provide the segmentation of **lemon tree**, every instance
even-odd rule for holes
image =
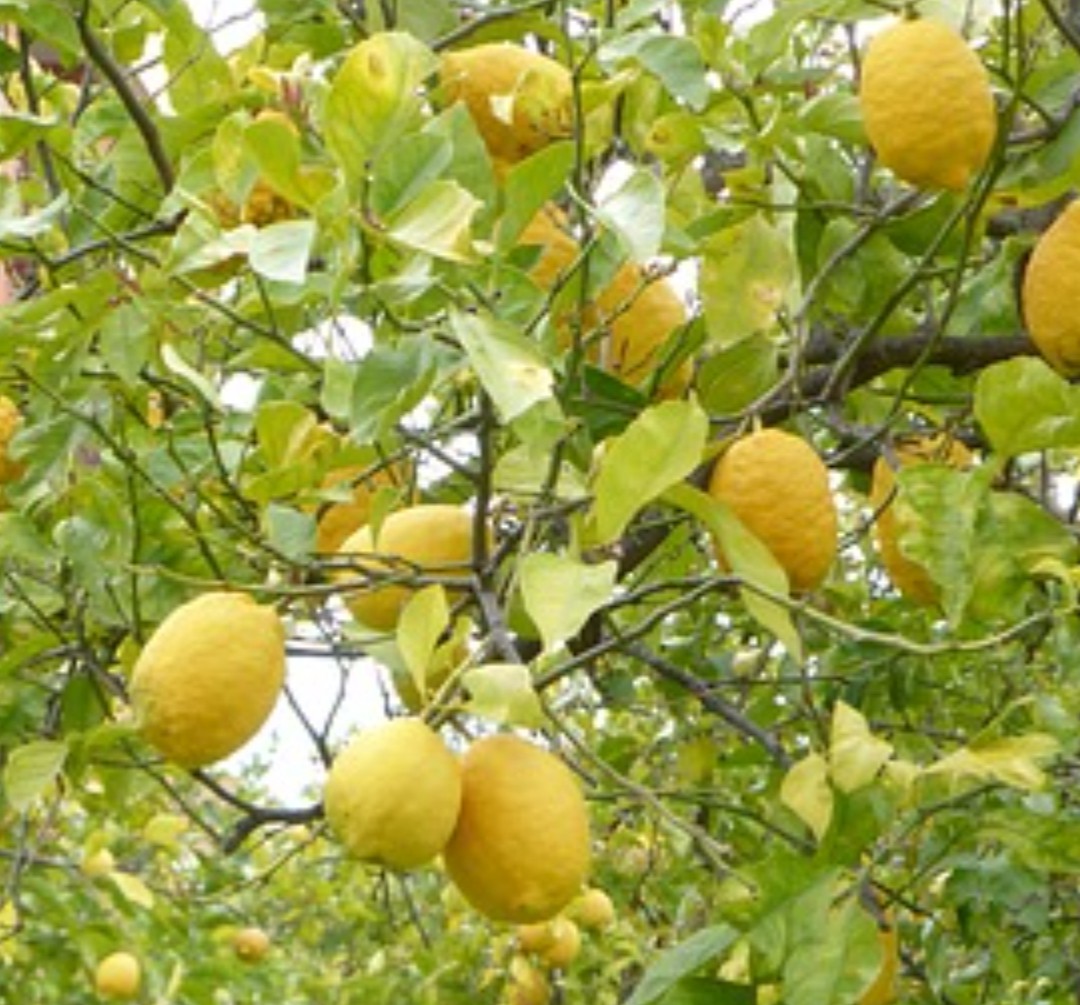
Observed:
[[[247,6],[159,0],[21,0],[5,5],[0,113],[0,989],[31,1005],[107,1000],[164,1003],[740,1005],[1072,1005],[1080,956],[1077,647],[1079,152],[1076,13],[1065,0],[724,2],[720,0],[255,1]]]

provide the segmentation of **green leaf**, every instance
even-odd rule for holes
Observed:
[[[955,470],[944,464],[919,464],[902,468],[896,473],[897,492],[892,504],[899,531],[898,544],[903,554],[923,567],[942,590],[942,605],[952,624],[959,623],[972,596],[974,584],[972,572],[977,520],[989,494],[989,482],[993,475],[989,466],[968,472]]]
[[[666,952],[655,962],[649,966],[626,1005],[650,1005],[658,1001],[684,978],[689,976],[713,961],[733,945],[740,935],[738,930],[724,923],[699,930],[683,942]]]
[[[138,381],[142,368],[151,360],[155,343],[150,321],[139,301],[123,303],[107,315],[101,326],[99,338],[100,351],[109,368],[129,387],[133,387]]]
[[[539,698],[535,692],[528,667],[522,664],[486,664],[466,671],[462,676],[462,683],[470,697],[466,707],[470,713],[495,723],[528,728],[539,728],[546,720]]]
[[[781,802],[795,813],[811,830],[819,842],[823,839],[832,821],[834,806],[834,796],[829,781],[829,765],[827,759],[819,753],[811,753],[792,765],[784,777],[779,794]]]
[[[59,124],[60,120],[32,114],[7,110],[0,113],[0,158],[7,160],[12,159],[24,149],[44,137]]]
[[[665,195],[663,185],[654,173],[646,168],[637,168],[597,207],[597,216],[601,223],[615,232],[632,260],[643,264],[658,254],[664,233],[665,213]]]
[[[742,411],[772,388],[778,379],[778,352],[776,344],[764,334],[757,334],[741,340],[710,355],[701,366],[695,380],[703,405],[711,415],[731,415]]]
[[[731,982],[708,977],[689,977],[681,980],[660,1000],[660,1005],[755,1005],[758,997],[754,985]]]
[[[609,441],[601,460],[594,487],[594,502],[590,513],[592,538],[600,544],[616,539],[639,510],[685,478],[701,463],[708,433],[708,417],[695,401],[668,401],[646,408],[621,435]]]
[[[700,285],[705,319],[710,340],[722,346],[730,345],[756,333],[769,331],[774,328],[779,313],[788,304],[796,275],[791,241],[787,235],[769,224],[758,214],[742,223],[719,232],[708,241],[703,258]]]
[[[816,937],[797,940],[785,964],[783,978],[785,1005],[850,1005],[858,1000],[874,979],[881,965],[882,955],[876,923],[854,898],[848,898],[838,907],[833,907],[813,930]]]
[[[164,342],[160,350],[162,362],[166,369],[192,386],[204,400],[208,404],[216,410],[221,412],[222,406],[216,389],[209,379],[197,369],[187,362],[172,342]]]
[[[259,229],[255,235],[249,250],[250,264],[255,271],[269,280],[302,285],[306,277],[308,263],[316,232],[316,223],[310,219],[275,222]]]
[[[470,314],[454,311],[450,317],[452,331],[462,346],[478,378],[504,421],[509,422],[527,411],[539,402],[551,399],[554,387],[554,376],[537,346],[519,333],[516,327],[486,314]]]
[[[610,598],[616,582],[617,565],[613,560],[590,566],[566,556],[536,552],[526,556],[519,565],[520,585],[526,610],[541,635],[545,651],[549,651],[577,633],[592,613]]]
[[[440,638],[450,623],[450,613],[445,591],[441,585],[434,584],[415,592],[409,599],[400,616],[396,633],[397,647],[420,694],[424,695],[427,671]]]
[[[3,774],[3,785],[8,804],[14,812],[21,813],[30,808],[34,802],[47,793],[62,771],[68,752],[67,744],[59,741],[37,740],[11,750]]]
[[[438,135],[422,134],[413,138],[391,157],[387,157],[380,161],[371,191],[371,206],[379,216],[388,217],[402,210],[422,195],[426,188],[436,180],[453,159],[453,149],[448,139]]]
[[[787,595],[789,591],[787,575],[767,547],[745,528],[725,502],[689,485],[679,484],[664,494],[666,501],[689,512],[706,525],[716,540],[720,542],[720,548],[735,575],[748,586],[740,586],[740,596],[748,611],[762,626],[775,635],[796,661],[801,659],[802,643],[788,611],[783,605],[754,590],[752,586],[758,586],[772,594]]]
[[[833,709],[828,760],[830,778],[841,792],[850,793],[871,783],[892,755],[893,745],[873,735],[864,716],[843,701],[838,701]]]
[[[470,229],[472,218],[483,204],[457,182],[443,179],[427,184],[416,198],[387,221],[387,234],[392,240],[406,247],[443,259],[466,263],[475,261]]]
[[[119,870],[113,870],[107,875],[127,901],[147,910],[152,910],[154,905],[154,894],[141,878],[133,874]]]
[[[971,779],[978,781],[993,781],[1024,790],[1038,790],[1045,784],[1045,774],[1037,763],[1058,753],[1061,746],[1054,737],[1043,733],[1032,733],[1021,736],[1003,738],[980,744],[962,747],[925,768],[923,773],[927,775],[943,775],[955,782]]]
[[[351,423],[353,439],[361,443],[376,440],[389,431],[396,421],[417,405],[428,391],[435,376],[436,362],[431,344],[426,338],[403,339],[397,346],[377,345],[357,364],[352,385]]]
[[[353,183],[358,182],[366,176],[375,157],[398,142],[403,133],[420,122],[423,103],[419,85],[436,70],[437,61],[432,52],[413,36],[402,32],[388,32],[366,39],[353,49],[331,82],[324,113],[324,133],[326,144]]]
[[[997,453],[1006,457],[1058,447],[1080,446],[1080,389],[1072,385],[1040,359],[1024,357],[1001,362],[985,369],[976,382],[974,408],[977,419]]]
[[[271,545],[289,559],[296,561],[304,559],[312,553],[315,547],[316,521],[312,515],[278,503],[270,503],[267,507],[265,514],[268,538]]]
[[[510,170],[505,179],[505,211],[499,223],[496,242],[499,250],[505,252],[515,247],[522,232],[535,215],[564,185],[574,161],[574,144],[568,141],[552,143],[532,156],[517,164]]]

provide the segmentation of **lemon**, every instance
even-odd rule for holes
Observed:
[[[597,299],[597,307],[611,334],[604,348],[605,355],[604,368],[627,383],[637,384],[665,362],[665,351],[671,339],[687,322],[686,308],[671,283],[663,279],[649,279],[638,265],[626,264],[619,270]],[[677,397],[685,390],[691,379],[692,363],[685,359],[677,368],[665,375],[659,390],[661,397]]]
[[[463,757],[463,793],[461,811],[456,828],[443,854],[449,876],[475,908],[493,920],[521,923],[542,921],[556,916],[579,891],[589,868],[590,846],[588,814],[583,794],[575,777],[558,757],[534,744],[511,735],[495,735],[474,742]]]
[[[886,927],[879,927],[878,938],[882,954],[882,964],[873,982],[860,997],[858,1005],[887,1005],[896,1000],[897,994],[896,984],[900,965],[898,932],[895,924],[889,918]]]
[[[766,546],[787,574],[792,591],[799,592],[812,590],[824,580],[834,560],[837,547],[837,513],[829,484],[827,468],[810,445],[800,437],[778,429],[769,428],[757,431],[737,441],[725,451],[713,469],[709,485],[710,494],[728,504],[745,527]]]
[[[994,102],[986,69],[956,30],[937,20],[921,19],[896,22],[871,40],[863,63],[859,97],[866,133],[880,160],[900,178],[918,187],[961,190],[986,162],[993,146],[997,128]]]
[[[21,476],[24,470],[23,465],[11,459],[9,449],[11,441],[22,425],[22,416],[16,404],[9,398],[5,396],[0,396],[0,485],[13,482]]]
[[[583,892],[571,905],[567,913],[582,929],[593,930],[607,928],[615,920],[615,908],[610,896],[601,888],[593,887]]]
[[[175,609],[156,630],[137,660],[130,685],[136,723],[146,740],[168,759],[186,768],[201,767],[232,754],[256,734],[272,711],[282,687],[285,670],[284,628],[275,610],[257,605],[249,596],[235,593],[209,592]]]
[[[262,928],[251,926],[239,928],[232,936],[232,947],[237,957],[245,962],[252,963],[258,962],[268,954],[271,946],[271,941],[269,936]]]
[[[547,921],[518,925],[515,931],[515,935],[518,946],[524,953],[537,953],[549,947],[555,940],[555,934],[552,923]]]
[[[517,955],[510,960],[507,1005],[548,1005],[552,996],[551,988],[546,976],[525,957]]]
[[[578,957],[581,947],[581,935],[578,925],[572,920],[566,917],[557,917],[550,924],[552,938],[550,942],[537,950],[537,956],[549,966],[556,969],[564,969]]]
[[[317,523],[316,538],[316,549],[319,554],[327,555],[336,553],[348,538],[366,524],[369,520],[373,496],[379,487],[400,484],[405,474],[400,468],[387,468],[368,474],[369,467],[362,465],[348,465],[328,472],[322,482],[323,489],[339,485],[351,485],[351,497],[345,501],[331,503],[322,510]]]
[[[111,954],[100,961],[95,972],[95,987],[98,994],[104,997],[122,999],[134,997],[138,992],[141,981],[141,967],[137,958],[129,952],[119,951]]]
[[[101,848],[84,856],[80,864],[80,870],[84,876],[93,879],[107,876],[115,870],[115,860],[113,854],[106,848]]]
[[[422,504],[393,512],[383,522],[374,540],[370,525],[363,527],[348,538],[341,547],[340,554],[357,556],[355,563],[359,570],[401,579],[411,579],[418,573],[448,575],[458,577],[466,576],[473,554],[473,515],[458,507],[440,504]],[[395,583],[347,593],[345,600],[354,616],[368,627],[381,631],[393,631],[403,608],[413,592],[410,586]],[[355,578],[355,574],[347,574],[345,578]]]
[[[626,264],[620,268],[610,282],[585,309],[580,320],[586,335],[592,330],[606,329],[607,334],[597,352],[589,354],[607,370],[627,383],[639,384],[665,361],[665,352],[671,339],[687,321],[686,308],[671,283],[663,279],[649,279],[638,265]],[[569,232],[565,215],[554,206],[541,208],[518,238],[521,246],[539,246],[542,250],[528,273],[542,290],[551,290],[568,275],[580,255],[580,245]],[[665,397],[679,396],[686,389],[692,376],[692,362],[686,360],[664,377],[658,392]],[[564,346],[569,344],[568,324],[559,322]]]
[[[1022,302],[1024,319],[1030,337],[1048,363],[1063,375],[1071,377],[1080,374],[1080,313],[1076,310],[1080,299],[1080,199],[1072,202],[1039,239],[1029,259],[1022,285]]]
[[[443,850],[457,822],[462,796],[462,779],[458,760],[433,730],[418,718],[401,718],[359,733],[333,761],[325,787],[325,814],[332,830],[352,854],[364,861],[402,870],[418,867],[434,859]]]
[[[573,124],[573,88],[571,73],[559,63],[543,55],[508,42],[482,44],[442,55],[439,77],[446,102],[464,102],[493,160],[504,165],[515,163],[540,150],[554,140],[570,136]]]
[[[883,564],[896,588],[908,599],[926,606],[935,604],[939,597],[938,587],[925,569],[904,554],[901,545],[904,529],[892,503],[896,489],[896,481],[893,468],[884,455],[875,460],[872,476],[870,502],[876,515],[875,536]],[[896,460],[901,467],[924,463],[943,463],[955,468],[970,466],[973,457],[963,443],[942,433],[897,443],[894,450]]]

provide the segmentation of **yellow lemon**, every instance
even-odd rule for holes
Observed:
[[[561,760],[539,746],[509,734],[484,738],[471,745],[463,759],[463,793],[461,811],[456,828],[443,854],[448,874],[472,905],[493,920],[523,923],[542,921],[556,916],[579,891],[587,873],[590,859],[590,840],[587,807],[578,781]]]
[[[1080,199],[1072,202],[1038,240],[1028,262],[1022,285],[1022,306],[1025,323],[1030,337],[1048,363],[1063,375],[1071,377],[1080,374],[1080,312],[1076,309],[1080,301]]]
[[[463,100],[494,161],[512,165],[538,151],[554,140],[570,136],[573,124],[573,91],[571,74],[564,66],[546,56],[508,42],[482,44],[443,55],[440,68],[440,82],[447,103]]]
[[[551,988],[546,976],[525,957],[518,955],[511,958],[509,969],[509,980],[507,998],[507,1005],[547,1005],[551,999]]]
[[[665,352],[671,339],[687,322],[687,310],[671,283],[663,279],[649,279],[638,265],[628,264],[621,267],[592,303],[586,305],[580,321],[587,336],[591,330],[606,330],[607,334],[589,355],[610,373],[631,384],[639,384],[665,361]],[[567,275],[579,257],[581,247],[569,232],[565,216],[555,206],[541,208],[522,233],[518,243],[524,246],[538,246],[543,250],[530,269],[530,276],[541,289],[550,290]],[[679,396],[686,389],[692,376],[692,362],[686,360],[665,375],[658,392],[665,397]],[[569,338],[564,322],[559,325],[565,341]]]
[[[901,545],[904,529],[892,503],[896,488],[896,480],[892,466],[885,456],[879,456],[875,462],[872,475],[870,499],[875,515],[875,536],[882,562],[894,585],[905,597],[919,604],[931,605],[939,599],[939,589],[926,570],[903,553]],[[943,463],[955,468],[966,468],[972,461],[972,454],[959,440],[941,434],[896,443],[894,451],[896,462],[902,467],[925,463]]]
[[[21,427],[23,420],[22,416],[17,406],[10,398],[0,395],[0,485],[13,482],[21,476],[25,467],[11,459],[9,453],[10,442]]]
[[[271,942],[269,935],[262,928],[251,926],[239,928],[232,936],[232,948],[237,957],[245,962],[254,963],[264,958],[270,950]]]
[[[80,864],[80,871],[87,877],[92,879],[107,876],[115,870],[115,860],[113,854],[106,848],[101,848],[84,856]]]
[[[897,999],[897,979],[900,967],[899,943],[896,925],[890,916],[885,927],[879,927],[878,938],[882,953],[882,964],[873,982],[860,997],[858,1005],[887,1005]]]
[[[272,711],[283,685],[285,669],[284,626],[274,609],[257,605],[250,597],[237,593],[209,592],[175,609],[153,634],[136,662],[131,683],[131,697],[137,724],[145,739],[168,759],[188,769],[204,766],[232,754],[256,734]]]
[[[515,931],[515,935],[518,946],[523,952],[530,953],[540,952],[550,946],[555,941],[555,935],[552,923],[547,921],[518,925]]]
[[[962,37],[952,27],[933,19],[898,21],[871,40],[862,67],[859,97],[866,132],[882,163],[902,179],[918,187],[960,190],[984,166],[993,146],[997,128],[994,102],[986,69]]]
[[[571,905],[567,913],[582,929],[593,930],[607,928],[615,920],[615,908],[610,896],[601,888],[593,887],[583,892]]]
[[[473,553],[473,516],[465,510],[455,506],[439,504],[422,504],[397,511],[388,516],[380,527],[377,539],[373,539],[370,525],[363,527],[348,538],[340,548],[340,554],[357,556],[355,563],[361,570],[407,580],[418,574],[432,574],[459,577],[467,576]],[[347,593],[345,600],[354,616],[368,627],[381,631],[393,631],[403,608],[413,592],[411,586],[395,583]],[[344,578],[356,578],[347,573]]]
[[[826,467],[812,447],[800,437],[777,429],[769,428],[757,431],[737,441],[725,451],[713,469],[709,485],[710,494],[728,504],[745,527],[766,546],[786,572],[793,592],[813,590],[824,580],[834,560],[837,547],[837,514]]]
[[[539,958],[552,968],[564,969],[578,957],[581,947],[581,936],[578,924],[566,917],[557,917],[550,924],[552,938],[550,942],[536,951]]]
[[[365,475],[369,468],[361,465],[349,465],[329,471],[322,481],[323,488],[352,484],[351,498],[345,501],[331,503],[322,510],[317,523],[316,540],[316,549],[319,554],[328,555],[336,553],[348,538],[366,524],[369,520],[373,496],[379,487],[396,485],[403,482],[405,475],[400,467],[387,468]]]
[[[638,384],[665,361],[665,352],[671,339],[687,322],[686,308],[671,283],[663,279],[650,279],[637,265],[623,265],[597,299],[597,307],[610,335],[604,347],[604,368],[629,384]],[[692,375],[692,363],[685,359],[676,369],[666,374],[659,389],[661,397],[677,397],[687,388]]]
[[[359,733],[333,761],[326,783],[324,804],[328,824],[349,851],[361,860],[404,870],[430,862],[444,849],[457,821],[463,794],[460,762],[431,728],[417,718],[401,718]]]
[[[134,997],[138,992],[141,981],[141,967],[137,958],[129,952],[120,951],[111,954],[100,961],[95,972],[95,987],[98,994],[104,997],[122,999]]]

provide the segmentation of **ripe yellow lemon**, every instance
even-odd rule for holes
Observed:
[[[882,163],[902,179],[918,187],[960,190],[984,166],[993,146],[997,129],[994,102],[986,69],[962,37],[946,23],[928,19],[898,21],[871,39],[863,64],[859,96],[866,132]]]
[[[16,404],[8,397],[0,395],[0,485],[10,483],[21,477],[25,466],[12,460],[9,454],[9,449],[11,441],[22,425],[23,419],[20,411]]]
[[[687,310],[671,283],[663,279],[649,279],[638,265],[626,264],[620,268],[610,282],[586,308],[580,320],[587,336],[591,330],[607,329],[608,334],[589,356],[610,373],[631,384],[639,384],[663,362],[670,340],[687,321]],[[521,246],[538,246],[543,250],[530,269],[530,276],[540,289],[549,290],[570,271],[580,254],[580,245],[568,231],[565,216],[556,207],[541,208],[518,238]],[[692,362],[686,360],[665,376],[658,391],[662,397],[677,397],[687,388],[692,375]],[[559,324],[566,342],[569,338],[565,324]]]
[[[378,488],[402,483],[406,475],[401,467],[383,469],[364,476],[369,469],[361,465],[348,465],[329,471],[322,481],[324,489],[339,485],[352,485],[351,498],[341,502],[333,502],[322,510],[317,523],[316,540],[316,549],[319,554],[328,555],[336,553],[348,538],[369,522],[372,499]]]
[[[1080,312],[1076,309],[1080,300],[1080,200],[1074,200],[1038,240],[1028,262],[1022,285],[1022,306],[1025,323],[1030,337],[1048,363],[1063,375],[1071,377],[1080,374]]]
[[[271,946],[271,941],[269,936],[262,928],[251,926],[239,928],[232,936],[232,948],[237,957],[245,962],[252,963],[258,962],[268,954]]]
[[[873,982],[861,996],[858,1005],[888,1005],[897,999],[897,979],[900,967],[899,944],[897,928],[892,919],[888,918],[886,927],[879,927],[878,938],[883,956],[881,966]]]
[[[104,997],[120,999],[133,998],[138,992],[141,981],[141,967],[137,958],[129,952],[120,951],[108,955],[99,962],[95,972],[95,987],[98,994]]]
[[[325,785],[324,802],[328,824],[349,851],[361,860],[403,870],[417,867],[434,859],[443,850],[457,822],[462,799],[462,777],[458,760],[435,732],[418,718],[402,718],[360,732],[333,762]]]
[[[581,928],[588,930],[604,929],[615,920],[615,908],[610,896],[601,888],[593,887],[583,892],[572,904],[567,912],[568,916],[575,920]]]
[[[440,83],[447,103],[464,102],[493,159],[504,164],[513,164],[540,150],[554,140],[570,136],[573,124],[573,91],[571,74],[565,67],[551,58],[508,42],[482,44],[444,54],[440,66]]]
[[[552,922],[544,921],[528,924],[518,925],[515,931],[515,935],[518,946],[522,952],[535,953],[547,948],[556,940]]]
[[[802,437],[769,427],[752,433],[730,445],[713,469],[709,485],[710,494],[728,504],[745,527],[766,546],[786,572],[793,592],[814,590],[824,579],[834,560],[837,547],[837,514],[826,467],[814,450]]]
[[[597,299],[597,307],[610,331],[610,337],[604,348],[606,369],[627,383],[638,384],[665,361],[665,352],[671,339],[687,322],[686,308],[671,283],[663,279],[649,279],[638,265],[623,265]],[[666,374],[659,389],[661,397],[677,397],[687,388],[692,375],[692,363],[685,359],[678,367]]]
[[[355,563],[360,570],[407,580],[420,573],[463,577],[468,575],[468,567],[473,555],[473,515],[456,506],[438,504],[422,504],[394,512],[384,520],[374,540],[370,525],[363,527],[348,538],[340,548],[340,554],[357,556]],[[366,626],[381,631],[392,631],[413,590],[410,586],[396,583],[348,593],[344,599],[354,616]],[[356,578],[353,573],[342,578]]]
[[[885,456],[879,456],[875,462],[872,475],[870,501],[876,515],[875,536],[883,564],[896,588],[908,599],[926,606],[935,604],[939,597],[939,589],[926,570],[903,553],[901,545],[904,529],[893,505],[896,483],[893,467]],[[943,463],[955,468],[966,468],[972,461],[971,452],[959,441],[942,433],[896,443],[894,448],[895,460],[902,467],[925,463]]]
[[[443,855],[449,876],[473,906],[493,920],[521,923],[542,921],[556,916],[579,892],[590,865],[590,839],[587,807],[578,781],[560,759],[536,745],[512,735],[495,735],[474,742],[463,757],[463,799],[458,823]]]
[[[256,734],[272,711],[283,685],[285,669],[284,626],[274,609],[261,606],[242,593],[209,592],[177,608],[158,627],[137,660],[131,682],[131,696],[136,722],[145,739],[168,759],[186,768],[201,767],[232,754]]]

